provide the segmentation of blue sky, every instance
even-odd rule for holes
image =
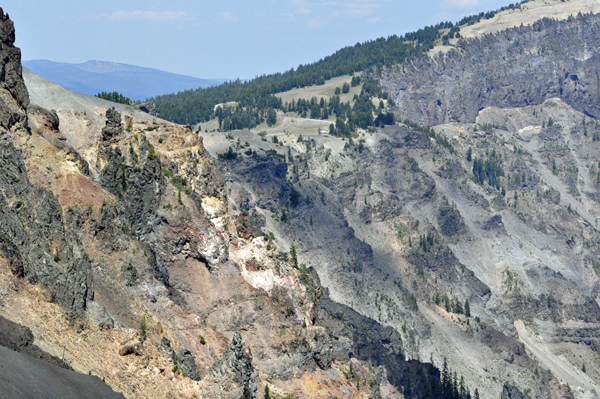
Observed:
[[[245,1],[239,0],[205,1],[106,0],[93,2],[66,0],[4,0],[2,6],[16,24],[16,43],[22,50],[24,60],[40,59],[76,63],[92,60],[111,61],[153,68],[203,78],[234,78],[249,79],[261,74],[284,71],[299,64],[311,63],[345,46],[394,34],[400,35],[442,21],[456,21],[466,15],[496,9],[515,1],[485,0],[286,0]]]

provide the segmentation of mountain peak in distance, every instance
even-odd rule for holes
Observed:
[[[95,95],[103,91],[108,92],[116,91],[133,100],[143,100],[163,94],[168,94],[191,89],[203,88],[220,84],[225,79],[204,79],[162,71],[154,69],[112,62],[92,60],[79,64],[68,63],[45,60],[23,61],[23,66],[35,73],[67,89],[90,95]]]

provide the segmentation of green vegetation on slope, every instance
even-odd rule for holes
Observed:
[[[126,97],[122,94],[115,91],[113,92],[103,92],[96,94],[96,97],[113,102],[123,104],[129,105],[133,104],[133,102],[130,98]]]
[[[162,118],[181,124],[205,122],[217,117],[222,130],[252,128],[263,122],[268,121],[273,124],[274,109],[283,109],[284,104],[273,94],[313,85],[322,85],[329,79],[358,72],[373,72],[384,66],[391,66],[423,55],[434,46],[446,30],[451,29],[443,39],[445,43],[450,35],[459,36],[459,29],[451,22],[443,22],[433,26],[429,26],[401,36],[395,35],[345,47],[333,54],[311,64],[301,65],[286,72],[260,76],[248,81],[235,80],[218,86],[201,89],[189,90],[175,94],[163,95],[150,100],[155,103]],[[352,112],[344,116],[336,115],[353,129],[357,126],[364,126],[367,119],[364,107],[357,111],[363,115],[359,117]],[[488,12],[464,18],[458,24],[472,24],[483,18],[492,18],[496,12]],[[516,9],[529,0],[525,0],[520,3],[512,4],[502,9]],[[236,101],[237,107],[215,106]],[[372,126],[374,120],[366,125]],[[357,123],[357,118],[362,121]],[[353,86],[358,83],[354,81]]]

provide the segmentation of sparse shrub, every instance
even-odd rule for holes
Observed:
[[[291,254],[293,264],[295,268],[298,268],[298,262],[296,249],[294,245],[292,245],[290,249],[290,256]]]
[[[141,339],[142,341],[146,339],[147,328],[146,317],[147,316],[143,315],[140,322],[140,327]]]
[[[203,345],[207,344],[206,343],[206,342],[205,338],[201,335],[199,335],[198,338],[199,338],[199,342]]]
[[[156,153],[153,145],[150,145],[150,149],[148,155],[148,160],[153,160],[151,159],[159,158],[159,157]]]

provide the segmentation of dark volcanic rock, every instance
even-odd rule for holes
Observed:
[[[21,54],[20,49],[14,46],[15,36],[14,22],[10,20],[8,14],[4,14],[3,10],[0,7],[0,104],[0,125],[5,128],[10,130],[14,127],[19,128],[25,128],[27,119],[25,110],[29,104],[29,97],[28,92],[22,77]]]
[[[196,381],[199,381],[201,377],[197,369],[194,357],[190,351],[186,349],[180,348],[176,352],[177,363],[183,374]]]
[[[117,138],[122,134],[123,130],[121,124],[121,115],[114,107],[106,110],[106,126],[102,130],[102,141],[109,142]]]
[[[521,392],[518,388],[512,385],[507,382],[505,382],[501,396],[501,399],[528,399],[529,397]]]
[[[160,201],[166,187],[166,181],[161,168],[161,162],[158,157],[152,156],[151,145],[142,134],[141,138],[140,153],[148,153],[146,162],[142,165],[130,166],[118,147],[115,151],[105,150],[103,156],[107,157],[107,163],[100,173],[100,181],[102,186],[120,199],[121,213],[130,232],[137,235],[142,235],[147,233],[152,229]]]
[[[405,360],[400,333],[388,326],[384,326],[377,322],[361,315],[349,307],[332,301],[329,296],[326,288],[320,302],[319,314],[320,325],[327,327],[333,340],[335,358],[339,361],[346,361],[350,358],[354,357],[360,360],[370,362],[377,366],[384,366],[387,371],[387,379],[401,391],[407,388],[412,390],[420,398],[425,386],[422,370],[428,370],[430,377],[439,379],[440,373],[433,365],[415,360]],[[350,348],[343,343],[346,337],[350,339]]]
[[[457,288],[462,287],[470,292],[466,294],[472,297],[468,300],[479,301],[491,294],[491,290],[487,285],[477,278],[473,272],[462,265],[448,246],[441,244],[435,244],[424,251],[422,248],[409,254],[407,259],[419,269],[428,270],[433,273],[439,278],[449,284],[454,284]]]
[[[158,117],[160,116],[155,104],[151,102],[145,102],[139,105],[139,109],[143,112],[145,112],[153,116]]]
[[[71,370],[71,367],[65,362],[63,363],[60,359],[54,358],[34,344],[34,338],[33,334],[29,328],[20,325],[0,316],[0,345],[9,349],[35,358],[59,367]]]
[[[212,366],[212,372],[216,375],[225,376],[229,376],[244,390],[241,398],[248,399],[256,399],[257,386],[255,382],[256,373],[252,364],[251,358],[243,347],[240,334],[236,332],[233,337],[232,341],[225,349],[222,358]]]
[[[398,116],[402,119],[409,119],[424,125],[433,125],[452,121],[475,122],[475,117],[482,108],[491,106],[506,107],[520,107],[539,104],[552,97],[559,97],[575,109],[594,117],[600,116],[600,83],[598,79],[597,66],[600,61],[600,16],[589,14],[581,15],[562,21],[543,19],[532,24],[511,29],[478,39],[460,40],[459,49],[432,59],[425,57],[384,70],[381,75],[381,86],[396,100]]]
[[[181,348],[176,351],[172,349],[170,341],[165,337],[163,337],[160,344],[167,354],[171,362],[181,370],[183,374],[196,381],[199,381],[201,378],[196,365],[194,357],[190,351],[186,349]]]
[[[222,163],[231,173],[232,177],[239,179],[240,183],[251,189],[252,193],[243,189],[230,193],[230,199],[236,203],[240,204],[240,211],[248,211],[256,206],[274,212],[281,208],[289,199],[290,189],[286,181],[287,171],[287,163],[277,161],[271,154],[248,157],[243,157],[235,160]]]
[[[485,230],[491,231],[494,230],[506,234],[506,231],[502,220],[502,216],[498,214],[488,220],[482,227]]]
[[[63,210],[56,197],[49,191],[43,188],[33,186],[29,181],[23,155],[15,146],[5,129],[19,129],[27,122],[27,115],[25,109],[29,103],[28,96],[21,74],[20,51],[13,47],[14,39],[14,29],[12,21],[0,10],[1,66],[0,83],[0,249],[11,265],[13,272],[16,276],[23,276],[31,283],[41,283],[52,291],[55,301],[66,309],[83,315],[88,297],[91,293],[91,264],[81,242],[77,237],[76,224],[66,223],[63,219]]]
[[[455,208],[451,206],[445,206],[440,208],[438,219],[439,224],[441,233],[448,237],[454,237],[462,235],[466,233],[467,229],[465,225],[462,217],[459,211]]]
[[[30,329],[13,322],[1,316],[0,317],[0,345],[4,346],[14,351],[21,352],[33,344],[34,337]]]
[[[41,283],[46,286],[53,292],[56,302],[67,309],[83,314],[91,282],[90,261],[80,241],[74,238],[78,232],[70,229],[65,225],[62,209],[56,197],[46,189],[32,186],[28,179],[22,154],[14,146],[11,142],[3,141],[0,146],[0,249],[13,265],[17,265],[17,275],[23,274],[30,283]]]

